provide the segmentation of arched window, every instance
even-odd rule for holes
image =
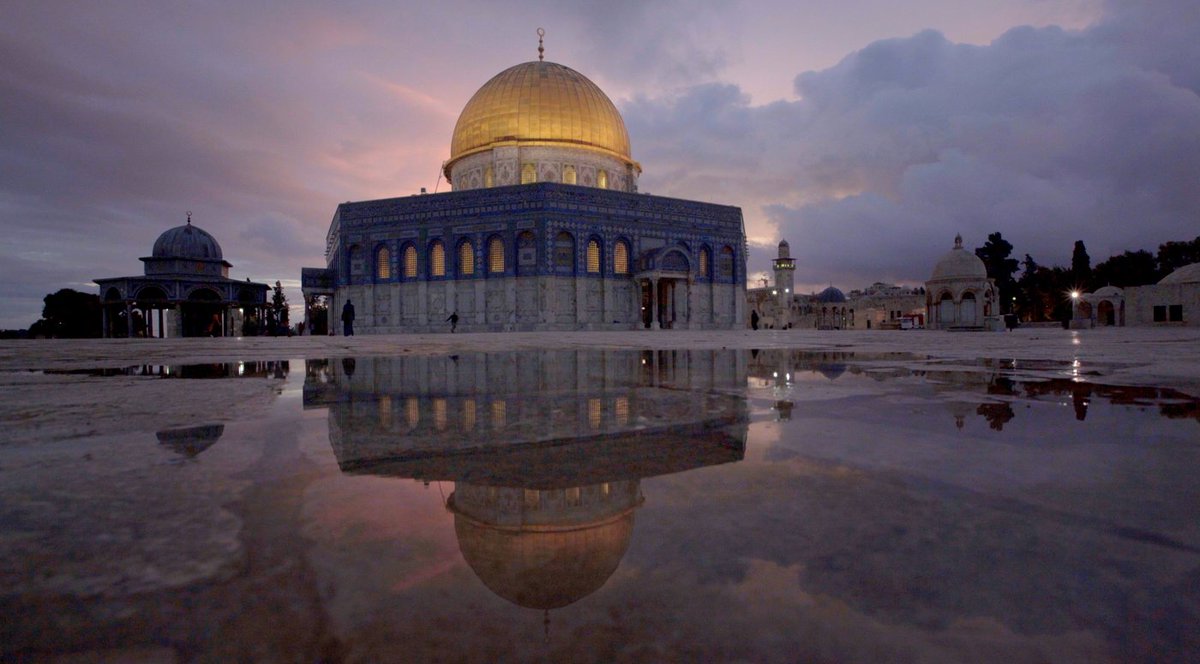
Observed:
[[[629,274],[629,250],[628,245],[624,240],[619,240],[614,244],[613,261],[613,270],[614,274],[622,275]]]
[[[468,240],[463,240],[459,245],[458,255],[459,271],[459,276],[473,276],[475,270],[474,261],[474,252],[472,243]]]
[[[402,254],[403,268],[402,274],[404,278],[408,279],[417,277],[417,251],[414,245],[408,244],[404,249]]]
[[[554,246],[554,267],[557,272],[573,273],[575,266],[574,245],[573,238],[570,233],[563,231],[556,236]]]
[[[586,262],[588,274],[599,274],[601,270],[601,252],[600,243],[595,239],[590,239],[587,245]]]
[[[726,246],[721,249],[717,267],[719,276],[722,280],[732,280],[734,277],[734,255],[731,247]]]
[[[387,246],[381,246],[377,248],[375,255],[375,276],[377,280],[387,280],[391,278],[390,251]]]
[[[536,169],[534,163],[527,163],[522,166],[520,184],[528,184],[536,182]]]
[[[347,274],[351,278],[350,283],[353,283],[353,279],[355,275],[361,276],[364,272],[362,255],[364,251],[358,245],[354,245],[348,248],[347,255]]]
[[[490,188],[494,186],[494,173],[492,165],[488,165],[484,171],[484,187]]]
[[[429,272],[431,277],[441,277],[445,276],[445,246],[440,240],[436,240],[430,245],[429,256]]]
[[[576,168],[572,165],[565,165],[563,171],[562,183],[573,185],[577,183]]]
[[[600,169],[597,173],[597,188],[608,189],[608,175],[605,169]]]
[[[708,248],[702,247],[699,254],[698,269],[698,273],[701,278],[706,279],[710,276],[709,268],[710,258]]]
[[[489,240],[488,249],[488,272],[495,274],[502,274],[505,270],[505,265],[504,244],[502,239],[498,236],[494,236]]]

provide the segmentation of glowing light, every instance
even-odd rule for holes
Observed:
[[[1070,292],[1070,297],[1073,299],[1077,299],[1080,297],[1080,293],[1081,292],[1074,290]]]

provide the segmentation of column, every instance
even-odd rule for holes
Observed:
[[[651,322],[650,329],[655,330],[660,329],[658,310],[658,278],[650,278],[650,300],[649,304],[651,317]]]
[[[132,338],[133,336],[132,307],[131,302],[127,301],[125,303],[126,323],[127,331],[126,338]]]

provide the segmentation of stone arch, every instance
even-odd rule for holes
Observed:
[[[505,247],[503,238],[498,234],[492,234],[486,241],[487,260],[486,269],[486,273],[490,275],[501,275],[505,273],[507,267]]]
[[[428,276],[431,278],[444,278],[446,275],[446,251],[444,242],[439,239],[433,239],[428,246]]]
[[[373,274],[376,282],[383,282],[388,281],[392,278],[391,251],[387,244],[383,243],[377,245],[374,251],[374,265]]]
[[[354,277],[361,271],[362,249],[360,245],[356,244],[347,247],[346,258],[345,273],[347,277],[347,283],[354,283]]]
[[[472,277],[475,273],[475,261],[474,246],[472,242],[469,238],[463,238],[457,242],[455,255],[457,268],[456,273],[458,277]]]
[[[537,262],[537,243],[535,234],[531,230],[520,231],[516,237],[516,252],[517,254],[516,269],[518,276],[530,276],[536,274]]]
[[[626,275],[630,274],[630,243],[626,238],[622,237],[614,241],[613,252],[613,274],[620,275]]]
[[[573,235],[565,230],[559,232],[555,237],[554,241],[553,258],[553,270],[557,273],[570,274],[574,274],[575,270],[575,244]]]
[[[135,299],[139,301],[163,302],[169,299],[164,288],[157,285],[147,285],[140,288],[137,292]]]
[[[737,274],[736,273],[733,248],[728,245],[726,245],[721,248],[717,263],[718,279],[723,282],[736,283]]]
[[[418,260],[418,252],[415,244],[411,241],[405,243],[401,248],[400,253],[401,259],[400,272],[399,277],[405,280],[414,279],[419,275]]]
[[[599,275],[602,271],[603,261],[603,241],[598,235],[591,235],[587,241],[585,257],[585,267],[587,274]]]
[[[951,326],[955,323],[955,302],[952,294],[948,290],[944,290],[939,293],[936,300],[937,306],[936,314],[938,323],[938,327],[943,328]]]
[[[690,262],[687,255],[683,249],[673,247],[664,252],[659,259],[659,266],[662,270],[674,272],[690,272]]]
[[[960,295],[959,312],[959,318],[960,324],[968,326],[978,326],[982,324],[980,317],[981,313],[977,296],[976,291],[972,289],[967,289]]]
[[[1114,304],[1111,300],[1104,299],[1099,302],[1097,306],[1097,320],[1100,325],[1105,326],[1115,326],[1117,321],[1116,316],[1116,308]]]

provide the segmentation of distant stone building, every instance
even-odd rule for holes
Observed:
[[[745,319],[745,239],[740,208],[639,194],[636,183],[642,167],[633,160],[624,121],[614,105],[595,84],[571,68],[538,59],[506,69],[482,86],[464,107],[451,138],[450,157],[442,167],[453,192],[341,204],[334,214],[326,239],[326,268],[304,268],[301,280],[306,299],[322,296],[333,298],[328,311],[338,312],[348,300],[356,307],[355,331],[365,333],[450,332],[447,319],[456,313],[460,331],[690,329],[741,328]]]
[[[250,316],[263,321],[267,305],[268,284],[230,279],[228,275],[231,264],[223,258],[221,247],[211,234],[193,225],[189,213],[186,224],[172,228],[161,234],[154,244],[151,256],[140,258],[145,264],[144,275],[97,279],[103,308],[103,337],[131,337],[234,336],[242,334],[243,319]]]
[[[932,329],[980,330],[1001,327],[994,280],[988,277],[986,266],[979,257],[963,248],[962,236],[958,234],[953,248],[936,263],[930,279],[926,283],[926,303],[928,326]]]
[[[923,323],[925,294],[923,289],[898,286],[878,282],[865,289],[852,291],[849,296],[832,285],[818,293],[802,294],[794,292],[794,278],[795,262],[790,256],[790,245],[784,240],[778,244],[778,257],[774,261],[774,285],[765,285],[747,290],[747,309],[750,323],[756,323],[760,329],[898,329],[905,326],[921,327]]]
[[[1200,326],[1200,263],[1194,263],[1179,268],[1155,284],[1121,289],[1109,285],[1092,293],[1082,294],[1075,302],[1071,324],[1076,327],[1115,326]]]

